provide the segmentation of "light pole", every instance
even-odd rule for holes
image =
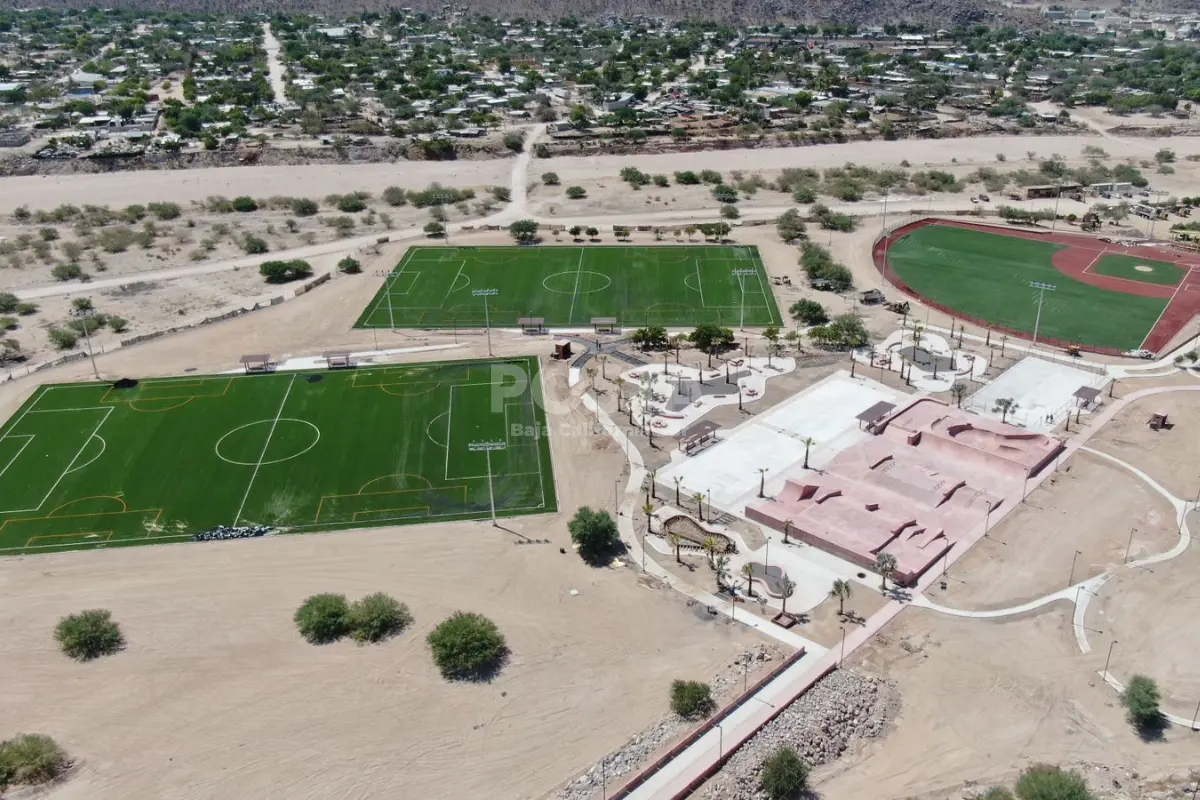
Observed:
[[[88,349],[89,356],[93,370],[94,377],[99,380],[98,370],[95,363],[93,350],[90,340],[90,327],[87,321],[95,315],[95,308],[90,308],[77,312],[82,319],[82,326],[84,331]]]
[[[732,275],[738,279],[741,295],[740,330],[744,330],[745,293],[744,284],[744,277],[753,276],[757,274],[756,270],[747,268],[739,268],[732,270]]]
[[[719,734],[719,746],[718,761],[723,757],[723,728],[721,723],[717,723],[716,726],[718,730]]]
[[[498,290],[494,288],[482,288],[471,291],[475,297],[482,297],[484,302],[485,316],[485,326],[489,356],[493,356],[490,335],[490,315],[488,301],[488,297],[493,297],[498,295]]]
[[[1031,287],[1039,290],[1038,301],[1038,306],[1031,348],[1036,346],[1044,300],[1045,291],[1055,291],[1057,287],[1053,284],[1035,281],[1029,281]]]
[[[1131,530],[1123,563],[1128,563],[1130,553],[1133,539],[1134,535],[1137,531],[1136,527],[1130,529]]]
[[[620,480],[618,479],[614,481],[614,513],[618,516],[620,515],[619,498],[619,488]]]
[[[1059,201],[1061,198],[1062,187],[1061,182],[1056,181],[1056,189],[1054,211],[1054,216],[1052,220],[1052,231],[1056,229],[1056,224],[1058,216]]]
[[[841,647],[839,659],[838,663],[839,669],[844,660],[845,640],[846,634],[846,630],[845,625],[841,625]]]
[[[492,521],[493,526],[498,526],[494,498],[494,492],[492,478],[492,473],[490,463],[490,452],[497,450],[505,450],[507,446],[506,442],[500,441],[476,441],[468,443],[468,450],[474,452],[484,451],[487,461],[487,471],[489,494],[489,499]]]
[[[1111,656],[1114,646],[1119,641],[1114,639],[1110,644],[1102,676],[1107,682],[1108,676],[1108,670],[1111,659]]]
[[[1077,558],[1081,554],[1081,550],[1076,550],[1073,557],[1068,585],[1069,586],[1073,584],[1073,576]]]

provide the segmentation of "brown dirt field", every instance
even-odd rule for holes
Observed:
[[[81,763],[77,774],[50,796],[65,798],[351,797],[370,787],[371,796],[516,798],[541,795],[611,750],[663,711],[669,682],[677,676],[705,680],[760,638],[754,631],[701,620],[675,593],[640,588],[633,570],[590,569],[570,552],[565,521],[579,504],[603,505],[612,488],[589,478],[593,470],[619,475],[622,461],[614,448],[596,448],[591,438],[563,436],[553,440],[556,466],[588,459],[588,472],[560,468],[557,477],[564,513],[505,521],[508,527],[553,544],[514,547],[515,537],[480,522],[200,545],[175,545],[0,560],[8,680],[0,690],[0,738],[21,731],[49,732]],[[345,592],[351,599],[380,589],[408,602],[417,620],[412,630],[385,644],[359,647],[349,641],[317,648],[301,641],[290,618],[303,598],[316,592]],[[484,611],[505,631],[514,655],[500,676],[490,684],[460,685],[443,682],[431,663],[423,638],[436,623],[456,609]],[[111,608],[129,640],[127,651],[92,664],[76,664],[58,653],[51,632],[60,615],[90,607]]]
[[[1093,437],[1089,445],[1095,449],[1113,455],[1144,471],[1178,498],[1191,500],[1195,497],[1200,480],[1200,438],[1194,421],[1200,418],[1200,392],[1173,392],[1135,400]],[[1152,413],[1165,413],[1174,426],[1171,430],[1151,431],[1145,423]],[[1141,382],[1126,381],[1126,388],[1135,391],[1144,387]],[[1185,385],[1200,385],[1194,378],[1188,376]]]
[[[823,798],[914,798],[925,800],[957,798],[965,781],[978,781],[981,786],[1009,782],[1019,770],[1034,762],[1065,763],[1078,760],[1125,764],[1148,774],[1185,770],[1200,759],[1200,739],[1185,731],[1169,730],[1163,743],[1142,743],[1125,720],[1115,693],[1099,684],[1095,672],[1103,667],[1104,653],[1079,654],[1071,630],[1069,606],[1061,604],[1035,615],[995,622],[950,617],[912,608],[846,661],[852,668],[895,680],[902,698],[902,712],[888,736],[862,745],[832,765],[815,771],[812,783]]]
[[[843,624],[848,634],[885,605],[887,600],[880,592],[868,590],[855,584],[853,596],[845,602],[845,617],[838,616],[838,601],[828,598],[805,614],[801,616],[802,622],[790,630],[830,648],[840,646]]]
[[[1200,700],[1200,665],[1196,657],[1195,621],[1200,612],[1200,589],[1195,580],[1200,571],[1200,546],[1194,538],[1189,548],[1178,558],[1142,569],[1122,571],[1102,587],[1098,596],[1088,606],[1087,627],[1105,631],[1103,636],[1092,636],[1090,642],[1094,650],[1105,652],[1114,637],[1118,643],[1113,649],[1112,674],[1125,682],[1136,673],[1146,675],[1158,681],[1163,697],[1163,710],[1191,719]],[[1188,524],[1193,527],[1198,521],[1193,513]]]
[[[1086,579],[1123,563],[1131,529],[1136,527],[1130,560],[1169,549],[1177,541],[1174,514],[1168,502],[1130,473],[1093,454],[1081,451],[1062,464],[1057,474],[1030,493],[1027,502],[993,525],[987,537],[979,541],[962,560],[950,567],[946,590],[930,589],[929,596],[937,603],[974,610],[1002,608],[1021,604],[1066,587],[1071,576],[1071,565],[1076,550],[1082,551],[1075,564],[1074,582]]]

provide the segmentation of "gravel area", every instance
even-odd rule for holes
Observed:
[[[622,785],[624,777],[630,775],[672,741],[697,724],[669,713],[661,717],[631,738],[627,743],[567,783],[555,796],[557,800],[590,800],[605,782],[611,791]],[[719,703],[742,692],[747,680],[752,683],[762,677],[755,673],[771,669],[783,656],[779,648],[772,645],[760,645],[747,651],[725,667],[710,683],[713,696]],[[749,672],[744,666],[749,663]]]
[[[844,670],[835,670],[793,703],[738,751],[712,780],[697,793],[695,797],[713,800],[758,800],[767,798],[760,788],[759,773],[762,762],[782,744],[790,744],[813,767],[838,759],[855,740],[874,738],[882,734],[900,707],[898,693],[890,682]]]

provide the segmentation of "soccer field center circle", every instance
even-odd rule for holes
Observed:
[[[585,294],[601,291],[611,286],[612,280],[607,274],[584,270],[582,271],[566,271],[550,274],[543,279],[542,284],[547,291],[566,295]],[[592,286],[593,278],[604,280],[602,284]],[[551,283],[562,284],[564,288],[557,288]]]
[[[280,463],[303,455],[315,447],[320,439],[320,430],[311,422],[293,418],[281,418],[259,420],[236,427],[225,434],[218,440],[214,447],[217,457],[226,462],[234,465],[258,467]],[[297,426],[307,426],[306,433],[311,439],[306,446],[295,445],[292,452],[269,460],[264,460],[271,445],[280,432],[281,425],[285,430]],[[249,434],[245,432],[262,426],[266,426],[261,433]]]
[[[1148,265],[1140,264],[1134,267],[1135,271],[1149,273],[1154,271],[1153,267]]]

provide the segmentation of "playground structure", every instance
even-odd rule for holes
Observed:
[[[714,553],[721,554],[734,553],[738,550],[732,539],[724,534],[710,529],[700,524],[687,514],[676,514],[663,520],[658,532],[662,535],[674,534],[680,537],[684,542],[683,546],[703,549],[705,541],[711,540],[716,544]]]
[[[874,568],[878,557],[886,552],[894,557],[897,565],[891,577],[901,584],[912,584],[954,546],[956,540],[989,517],[1007,494],[1047,466],[1064,449],[1060,440],[964,412],[930,398],[921,398],[867,427],[873,436],[838,453],[823,470],[787,479],[777,496],[746,505],[745,517],[839,556],[862,567]]]
[[[914,326],[892,332],[877,347],[856,351],[853,355],[856,361],[878,369],[893,371],[907,376],[910,383],[918,389],[931,392],[947,391],[956,382],[982,378],[988,369],[988,361],[984,357],[960,351],[952,337],[948,340],[941,335]]]

